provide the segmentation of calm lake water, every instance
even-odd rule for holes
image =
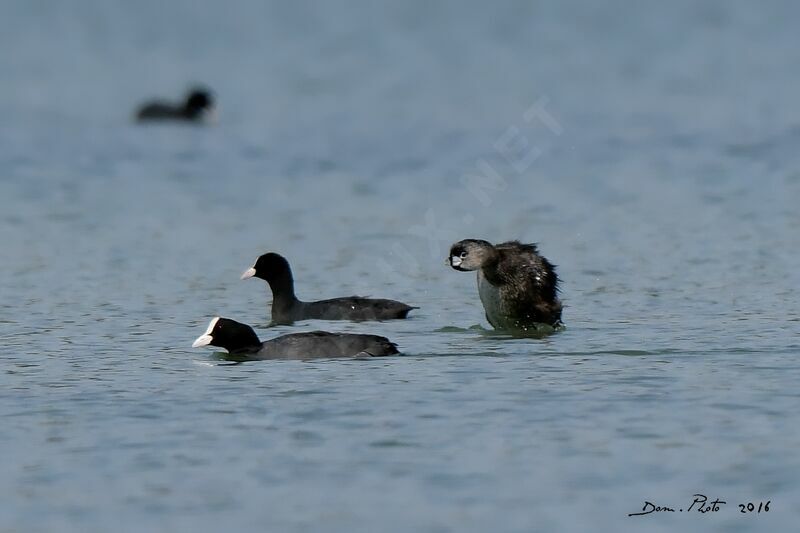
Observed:
[[[789,531],[800,521],[800,207],[800,72],[797,61],[797,4],[792,2],[504,2],[403,2],[393,6],[196,1],[19,2],[0,5],[0,362],[0,532],[215,531]],[[566,330],[543,340],[510,338],[488,331],[473,275],[455,272],[443,264],[451,242],[465,237],[536,242],[562,276]],[[399,344],[405,356],[365,361],[261,362],[222,367],[213,352],[189,348],[217,313],[254,325],[262,337],[320,328],[386,335]],[[301,299],[361,294],[399,299],[420,307],[408,320],[380,323],[310,322],[268,329],[266,285],[237,279],[258,255],[272,249],[292,261]],[[129,119],[137,103],[152,96],[178,97],[194,82],[207,83],[220,97],[220,120],[214,127],[136,126]],[[695,493],[728,502],[717,512],[688,512]],[[677,511],[631,517],[647,500]],[[769,512],[741,514],[737,504],[770,500]]]

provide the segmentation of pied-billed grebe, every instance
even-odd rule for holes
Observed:
[[[399,319],[406,318],[409,311],[416,308],[395,300],[366,298],[354,296],[309,302],[299,301],[295,295],[293,277],[288,261],[282,256],[276,253],[266,253],[258,258],[255,265],[242,274],[241,279],[256,277],[268,282],[273,295],[271,318],[274,324],[290,324],[296,321],[310,319],[333,320],[351,320],[355,321]]]
[[[170,120],[203,122],[213,120],[215,111],[215,106],[212,95],[208,90],[197,88],[189,92],[184,103],[176,104],[160,101],[145,103],[138,111],[135,118],[139,121],[166,121]]]
[[[478,270],[477,279],[479,294],[489,322],[494,328],[510,330],[535,330],[542,324],[555,328],[561,326],[562,305],[557,296],[559,280],[553,265],[539,254],[535,244],[523,244],[516,240],[495,245],[483,240],[466,239],[452,245],[448,260],[451,267],[460,271]]]
[[[209,345],[225,348],[230,355],[249,360],[280,359],[302,359],[332,357],[381,356],[394,355],[398,354],[397,346],[384,337],[373,335],[342,333],[333,333],[322,331],[317,331],[284,335],[267,341],[261,342],[257,335],[250,326],[223,317],[216,317],[211,320],[205,333],[196,339],[192,345],[194,348]]]

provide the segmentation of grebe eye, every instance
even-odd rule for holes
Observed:
[[[461,252],[460,257],[462,259],[466,258],[467,254],[468,255],[466,251],[462,251],[464,252]]]

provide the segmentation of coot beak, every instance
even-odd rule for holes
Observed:
[[[208,334],[204,334],[199,337],[193,342],[192,347],[195,348],[209,345],[213,341],[213,337]]]
[[[216,326],[220,319],[220,317],[214,317],[210,322],[204,334],[199,337],[193,342],[192,347],[195,348],[208,345],[213,342],[213,337],[212,332]]]
[[[243,280],[253,277],[256,273],[256,271],[254,267],[252,267],[248,269],[241,275],[240,279]]]
[[[202,111],[202,121],[209,124],[216,124],[219,119],[219,113],[218,106],[214,105],[208,108],[207,108]]]

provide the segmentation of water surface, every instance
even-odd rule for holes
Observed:
[[[3,371],[0,378],[0,529],[4,531],[387,531],[788,530],[800,520],[799,320],[800,78],[796,66],[796,6],[788,1],[759,5],[742,2],[596,5],[590,2],[486,3],[308,6],[179,2],[40,4],[8,2],[0,19],[0,265],[0,334]],[[467,237],[537,242],[562,276],[566,330],[545,339],[514,339],[488,332],[473,277],[443,266],[450,242]],[[265,362],[220,366],[213,353],[189,346],[218,313],[254,325],[262,337],[316,328],[383,334],[400,344],[404,357],[362,361]],[[356,294],[395,298],[421,307],[406,321],[358,324],[313,322],[267,329],[267,286],[238,275],[266,250],[280,251],[294,264],[299,296],[310,299]],[[137,102],[151,96],[175,97],[196,80],[214,87],[222,105],[221,121],[215,127],[137,126],[128,120]],[[685,508],[697,492],[729,502],[719,513],[626,517],[648,501]],[[742,516],[736,503],[772,500],[768,514]]]

